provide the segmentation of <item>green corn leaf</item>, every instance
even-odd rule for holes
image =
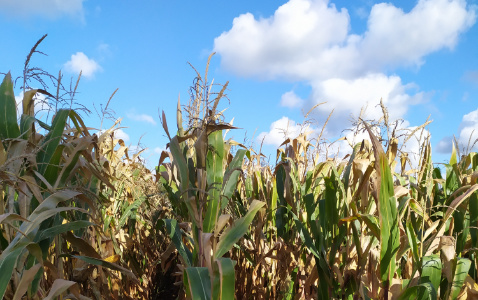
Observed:
[[[234,299],[235,283],[235,272],[234,267],[237,263],[229,258],[218,258],[214,263],[213,296],[213,300],[223,300]]]
[[[81,229],[95,224],[91,222],[83,220],[78,220],[80,221],[75,221],[69,222],[65,224],[57,225],[47,229],[43,230],[35,241],[38,242],[44,239],[51,238],[56,236],[62,233],[69,231]]]
[[[133,212],[137,210],[140,205],[145,201],[146,197],[142,196],[144,197],[141,197],[128,206],[124,212],[123,212],[121,217],[118,223],[119,227],[120,228],[124,226],[126,222],[130,217],[133,213]]]
[[[420,283],[429,283],[434,287],[434,291],[438,291],[440,284],[441,275],[442,271],[442,266],[441,261],[439,255],[432,255],[423,257],[422,268],[420,280]]]
[[[471,265],[471,261],[469,259],[465,258],[457,258],[457,263],[453,280],[451,287],[450,295],[450,299],[455,300],[458,296],[463,286],[469,270]]]
[[[20,132],[17,122],[17,115],[16,104],[13,87],[13,83],[11,79],[10,71],[4,78],[3,82],[0,86],[0,140],[11,138],[19,138]]]
[[[478,196],[476,192],[471,195],[469,202],[469,207],[470,225],[470,229],[469,227],[472,243],[472,247],[476,249],[478,249]],[[475,252],[478,254],[478,251]]]
[[[400,244],[399,228],[398,224],[396,200],[394,196],[393,180],[387,158],[384,153],[379,154],[380,165],[381,181],[379,197],[379,217],[381,233],[380,269],[380,273],[382,281],[388,281],[394,276],[396,265],[396,257]]]
[[[289,285],[287,289],[286,294],[284,299],[286,300],[290,300],[294,299],[294,286],[296,282],[297,278],[298,268],[299,267],[294,268],[291,274],[291,279],[289,283]]]
[[[367,214],[362,214],[364,215],[359,215],[359,219],[365,223],[370,230],[373,235],[379,240],[380,240],[381,231],[379,226],[377,218],[373,215]]]
[[[35,118],[31,116],[23,114],[22,113],[20,123],[20,127],[21,137],[26,140],[31,136],[32,132],[32,125],[35,121]]]
[[[249,226],[252,222],[256,214],[265,204],[265,203],[257,200],[253,200],[250,206],[248,211],[245,216],[237,220],[221,235],[214,254],[214,259],[217,259],[221,257],[232,248],[235,243],[247,232]]]
[[[182,240],[182,234],[179,225],[176,220],[172,219],[164,219],[159,221],[157,226],[162,226],[160,225],[166,226],[166,229],[171,239],[179,253],[183,259],[186,267],[192,266],[192,254],[190,250],[184,244]]]
[[[237,186],[237,182],[239,177],[241,173],[240,169],[242,165],[246,151],[247,150],[239,149],[231,162],[227,168],[225,172],[224,180],[223,184],[222,193],[223,200],[221,206],[222,210],[226,207],[229,200],[232,196]]]
[[[204,267],[189,267],[184,270],[183,279],[184,286],[186,291],[187,299],[198,300],[207,300],[211,299],[211,283],[208,268]]]
[[[433,287],[430,283],[423,283],[416,286],[408,287],[400,296],[397,300],[432,300],[437,299],[437,294]]]
[[[214,230],[216,221],[219,215],[221,204],[221,189],[223,182],[224,141],[223,140],[222,131],[215,131],[209,135],[208,140],[210,149],[207,154],[206,166],[207,176],[207,181],[209,188],[209,194],[206,214],[204,220],[203,227],[204,233],[209,233]]]
[[[419,257],[417,237],[416,236],[415,231],[410,221],[411,220],[407,220],[406,227],[406,232],[408,239],[409,244],[412,250],[412,254],[415,264],[418,265],[420,261]]]
[[[39,170],[40,174],[45,174],[46,169],[50,165],[54,155],[60,155],[62,154],[57,152],[57,148],[60,143],[66,123],[66,121],[70,113],[70,110],[59,110],[56,114],[53,120],[52,124],[51,129],[42,141],[41,145],[41,149],[37,156],[37,162],[39,166]],[[53,182],[53,178],[48,178],[46,175],[45,177],[50,183]],[[57,158],[56,161],[60,161]]]
[[[26,239],[17,243],[16,243],[15,247],[10,248],[10,245],[0,256],[0,298],[3,299],[7,286],[11,279],[13,270],[16,264],[18,258],[25,248],[30,242]]]

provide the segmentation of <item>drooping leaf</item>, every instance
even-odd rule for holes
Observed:
[[[246,215],[241,218],[236,220],[231,227],[230,227],[221,235],[214,254],[214,259],[217,259],[221,257],[232,248],[232,247],[247,231],[249,226],[252,222],[256,214],[265,204],[265,203],[257,200],[253,200]]]

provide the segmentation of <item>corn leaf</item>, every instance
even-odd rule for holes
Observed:
[[[232,226],[227,229],[220,237],[216,250],[214,254],[214,259],[217,259],[221,257],[232,248],[235,243],[247,232],[249,226],[252,222],[256,214],[265,204],[265,203],[257,200],[253,200],[246,215],[243,217],[235,221]]]
[[[393,180],[386,156],[382,153],[379,158],[380,162],[381,177],[381,181],[379,199],[379,215],[381,239],[380,264],[380,273],[382,281],[387,281],[391,279],[395,273],[396,263],[396,257],[400,244],[399,228],[398,224],[396,200],[394,196]]]
[[[229,258],[219,258],[214,262],[213,295],[213,300],[221,300],[234,299],[235,283],[235,272],[234,267],[237,263]]]
[[[57,299],[55,298],[59,296],[64,292],[65,292],[74,285],[78,284],[74,281],[70,281],[61,279],[56,279],[53,284],[48,294],[44,299],[44,300],[48,300]]]
[[[16,103],[14,95],[13,84],[10,72],[4,77],[2,84],[0,86],[0,140],[12,138],[19,138],[20,132],[17,122],[17,118]]]
[[[469,259],[463,258],[457,258],[457,262],[454,275],[453,282],[451,286],[450,297],[450,299],[454,300],[457,299],[463,286],[469,270],[471,265],[471,261]]]
[[[39,152],[37,156],[37,162],[39,165],[39,173],[44,174],[51,161],[53,156],[54,155],[59,144],[65,127],[66,121],[70,113],[70,110],[59,110],[56,114],[53,120],[51,128],[49,132],[42,141],[41,146],[42,149]],[[51,183],[53,178],[44,177]]]
[[[159,221],[157,226],[161,226],[161,225],[165,226],[169,236],[174,244],[177,250],[183,259],[186,267],[192,266],[192,254],[190,250],[185,246],[183,242],[182,235],[179,225],[175,219],[164,219]]]
[[[221,190],[223,182],[223,177],[224,143],[222,135],[222,131],[215,131],[209,135],[208,140],[210,149],[207,154],[206,166],[207,176],[207,181],[209,188],[209,194],[206,214],[203,223],[203,229],[205,233],[209,233],[213,231],[220,211],[221,205],[220,201],[221,199]]]
[[[439,255],[431,255],[423,257],[423,260],[421,270],[420,283],[429,283],[432,285],[435,292],[438,291],[440,284],[442,270],[442,266],[441,261]]]
[[[207,300],[211,299],[211,283],[208,268],[204,267],[189,267],[184,270],[183,281],[185,286],[186,294],[188,299],[197,300]]]

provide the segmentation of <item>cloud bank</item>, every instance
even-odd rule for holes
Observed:
[[[390,72],[402,68],[418,68],[425,63],[425,58],[428,54],[443,49],[453,50],[459,39],[460,34],[468,30],[476,21],[476,11],[463,0],[421,0],[408,12],[389,3],[375,4],[369,12],[365,31],[360,34],[352,33],[349,12],[344,8],[339,9],[327,0],[291,0],[278,8],[272,16],[265,18],[257,18],[248,13],[236,17],[230,30],[223,33],[214,40],[214,50],[221,55],[221,67],[240,76],[271,80],[278,79],[294,82],[299,81],[308,83],[313,91],[305,102],[292,91],[285,93],[280,100],[282,105],[290,108],[301,107],[307,111],[315,104],[326,101],[328,103],[317,108],[318,118],[324,121],[331,110],[336,109],[328,125],[330,135],[338,134],[344,127],[344,119],[348,121],[351,115],[357,117],[362,107],[367,106],[365,118],[376,118],[382,115],[378,105],[381,98],[388,108],[392,119],[403,118],[410,107],[428,100],[429,94],[422,92],[412,83],[403,83],[400,77]],[[276,134],[272,127],[273,123],[269,134]],[[283,123],[285,118],[275,121]]]

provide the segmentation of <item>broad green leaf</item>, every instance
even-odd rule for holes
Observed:
[[[230,227],[221,235],[214,254],[214,259],[221,257],[232,248],[235,243],[247,232],[249,226],[252,222],[256,214],[265,204],[265,203],[257,200],[253,200],[246,215],[241,218],[236,220],[231,227]]]
[[[41,149],[37,156],[37,162],[39,166],[39,173],[44,174],[51,161],[53,156],[55,153],[57,148],[60,143],[63,132],[65,128],[66,121],[70,113],[70,110],[59,110],[56,114],[52,122],[51,130],[49,132],[42,141],[41,145]],[[52,178],[49,178],[45,177],[50,183],[53,182]]]
[[[396,263],[396,257],[400,244],[400,239],[397,212],[396,200],[394,194],[393,180],[387,158],[384,153],[381,153],[379,157],[380,163],[381,183],[379,197],[379,217],[381,233],[380,269],[380,273],[382,281],[387,281],[391,279],[395,273]]]
[[[20,127],[21,137],[26,140],[31,136],[32,132],[32,125],[35,121],[35,118],[31,116],[23,114],[22,113],[20,123]]]
[[[243,149],[239,149],[231,162],[226,169],[225,174],[222,191],[223,203],[221,207],[223,208],[227,205],[227,201],[231,198],[237,186],[237,182],[240,174],[241,174],[241,169],[242,165],[246,151]]]
[[[381,231],[379,226],[377,218],[373,215],[367,214],[363,214],[359,216],[360,220],[364,222],[370,230],[373,235],[379,240],[380,240]]]
[[[0,298],[3,299],[4,294],[12,276],[12,273],[15,266],[18,258],[29,242],[25,239],[19,243],[17,243],[15,248],[9,246],[0,256]]]
[[[141,197],[128,206],[126,210],[123,212],[118,224],[120,228],[123,227],[126,222],[133,212],[138,209],[139,206],[145,201],[146,197],[142,196],[144,197]]]
[[[208,268],[204,267],[189,267],[184,270],[183,279],[187,297],[188,299],[197,300],[207,300],[211,299],[211,283]]]
[[[3,140],[11,138],[19,138],[20,132],[17,122],[17,115],[16,104],[13,87],[13,83],[11,79],[10,71],[4,78],[3,82],[0,86],[0,140]]]
[[[229,258],[218,258],[214,263],[213,270],[214,268],[213,289],[213,300],[223,300],[234,299],[235,285],[235,272],[234,267],[237,263]]]
[[[213,231],[221,208],[221,193],[223,181],[224,142],[223,140],[222,131],[215,131],[208,136],[209,150],[207,154],[206,166],[208,187],[209,194],[208,198],[207,209],[203,223],[203,229],[205,233],[209,233]]]
[[[95,224],[91,222],[83,220],[78,220],[80,221],[74,221],[59,225],[54,226],[50,228],[43,230],[40,234],[36,240],[38,242],[44,239],[54,237],[62,233],[69,231],[76,230],[90,226]]]
[[[433,287],[430,283],[423,283],[416,286],[408,287],[400,296],[397,300],[433,300],[437,299],[437,295],[436,292]]]
[[[415,264],[418,265],[420,261],[418,250],[418,244],[417,239],[414,228],[413,227],[410,221],[411,220],[407,220],[406,227],[406,232],[408,239],[408,241],[412,251],[412,254]]]
[[[157,225],[164,224],[169,236],[174,244],[177,250],[183,259],[187,267],[192,266],[192,254],[190,250],[184,244],[182,238],[182,234],[179,225],[175,219],[164,219],[159,221]]]
[[[453,282],[451,286],[450,299],[455,300],[458,296],[464,284],[467,275],[471,265],[471,261],[469,259],[465,258],[457,258],[457,262],[454,275]]]
[[[422,268],[420,280],[420,283],[430,283],[433,287],[435,291],[438,291],[440,284],[441,275],[442,271],[442,266],[441,261],[439,255],[432,255],[423,257]]]

